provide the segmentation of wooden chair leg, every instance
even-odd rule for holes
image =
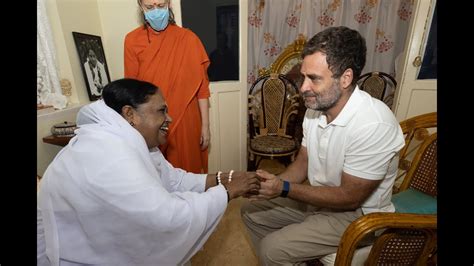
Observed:
[[[253,160],[249,157],[248,161],[247,170],[248,171],[255,171],[256,169],[256,165],[255,160]]]
[[[256,169],[255,156],[256,155],[249,151],[248,152],[248,156],[247,171],[255,171]]]
[[[262,156],[256,156],[256,160],[254,161],[256,161],[255,165],[255,169],[258,169],[259,165],[263,158]]]

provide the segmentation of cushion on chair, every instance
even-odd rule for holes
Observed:
[[[364,265],[364,264],[367,259],[369,254],[372,247],[372,245],[369,245],[355,250],[351,265],[354,266]],[[335,265],[336,253],[332,253],[320,258],[319,261],[325,266],[331,266]]]
[[[251,139],[250,144],[251,149],[258,152],[267,153],[271,153],[275,154],[284,153],[290,152],[296,149],[297,147],[295,140],[280,136],[269,136],[267,135],[265,136],[258,137],[254,139]]]
[[[415,189],[409,188],[392,196],[392,202],[395,206],[396,212],[401,213],[428,214],[437,214],[437,199],[419,191]]]

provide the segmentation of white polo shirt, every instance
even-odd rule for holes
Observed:
[[[402,131],[392,111],[381,101],[372,97],[367,93],[356,87],[348,101],[340,113],[331,123],[327,124],[327,117],[319,111],[307,109],[303,123],[303,136],[302,145],[306,147],[308,155],[308,178],[312,186],[339,186],[341,182],[341,176],[343,171],[351,175],[361,178],[373,180],[384,179],[376,190],[362,205],[363,214],[374,212],[391,212],[395,210],[391,200],[392,187],[397,173],[398,165],[398,152],[404,145],[404,139]]]

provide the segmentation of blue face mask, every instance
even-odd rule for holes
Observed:
[[[148,22],[153,29],[157,31],[161,31],[165,29],[167,27],[168,23],[169,16],[169,12],[168,8],[164,8],[160,9],[159,8],[155,8],[154,10],[148,11],[144,13],[146,21]]]

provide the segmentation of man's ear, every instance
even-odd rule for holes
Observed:
[[[350,68],[349,68],[345,70],[341,76],[340,81],[340,85],[341,83],[342,88],[346,89],[346,88],[350,87],[353,79],[353,70]]]
[[[124,105],[122,108],[122,116],[126,119],[128,123],[134,122],[135,115],[135,111],[133,107],[129,105]]]

